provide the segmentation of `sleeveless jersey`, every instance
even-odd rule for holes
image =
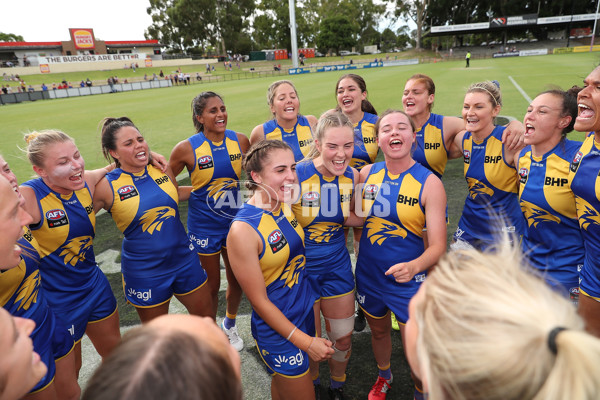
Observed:
[[[313,141],[312,131],[309,123],[306,117],[298,115],[296,124],[292,130],[286,130],[278,125],[275,119],[269,121],[263,124],[263,131],[266,139],[271,140],[280,140],[285,142],[291,147],[294,154],[295,161],[298,162],[303,159],[308,152]]]
[[[281,209],[276,213],[268,212],[249,204],[245,203],[240,209],[234,221],[241,221],[250,225],[259,236],[263,244],[263,250],[258,257],[266,288],[268,299],[295,325],[300,327],[308,315],[313,312],[312,305],[316,298],[305,274],[304,233],[294,215],[287,205],[283,204]],[[260,338],[261,342],[280,342],[281,336],[267,324],[254,310],[252,316],[252,332],[255,339]]]
[[[378,146],[375,133],[375,125],[378,119],[377,115],[365,112],[364,111],[364,116],[358,123],[354,125],[354,129],[355,143],[354,150],[350,166],[355,168],[360,171],[365,165],[372,164],[376,159],[378,152]]]
[[[497,235],[502,231],[522,235],[525,229],[525,222],[519,206],[518,195],[518,176],[514,167],[510,166],[504,156],[504,151],[501,138],[504,127],[496,126],[491,134],[480,143],[474,141],[471,132],[466,132],[463,139],[464,174],[469,188],[455,238],[460,239],[463,232],[485,245],[489,245],[495,242]],[[477,243],[470,243],[478,247]]]
[[[412,158],[430,170],[437,176],[441,178],[445,170],[448,159],[448,151],[445,146],[443,134],[443,122],[444,116],[431,113],[429,118],[422,128],[416,132],[416,136],[417,146],[412,156]]]
[[[193,189],[189,198],[188,227],[190,234],[209,231],[213,234],[222,234],[227,233],[230,224],[238,209],[239,180],[241,175],[242,152],[236,134],[233,130],[226,130],[224,140],[220,142],[213,142],[208,140],[201,131],[188,139],[194,152],[194,168],[189,172]]]
[[[582,266],[585,254],[583,240],[577,219],[575,197],[568,183],[569,165],[582,143],[565,139],[554,148],[539,158],[534,157],[529,145],[520,152],[518,170],[520,182],[519,193],[520,206],[527,222],[527,226],[523,236],[522,248],[533,266],[559,282],[566,283],[579,282],[578,266]]]
[[[113,191],[113,204],[109,211],[118,227],[124,235],[122,246],[122,259],[135,262],[135,269],[130,271],[130,262],[122,262],[122,268],[124,273],[158,272],[146,270],[145,266],[163,269],[161,265],[151,262],[147,263],[143,260],[154,260],[158,257],[171,259],[176,253],[177,249],[182,247],[187,253],[189,241],[179,215],[177,190],[167,175],[153,166],[147,166],[141,173],[128,173],[119,168],[105,175]]]
[[[31,226],[33,235],[39,244],[41,261],[40,268],[43,278],[43,287],[50,305],[59,309],[65,307],[71,308],[83,302],[89,292],[94,290],[98,280],[105,279],[102,272],[96,264],[93,247],[93,239],[95,235],[95,215],[90,191],[87,185],[83,188],[68,195],[62,195],[50,189],[40,178],[24,182],[24,186],[32,187],[36,195],[41,217],[40,223]]]
[[[594,140],[594,132],[585,139],[580,149],[575,155],[570,166],[569,181],[572,190],[575,195],[578,220],[584,241],[585,249],[585,258],[583,271],[591,276],[596,283],[600,282],[600,144]],[[596,287],[596,291],[600,291],[600,287]],[[592,295],[598,298],[598,293]]]
[[[337,260],[337,252],[331,249],[341,247],[345,250],[346,242],[344,236],[343,225],[349,214],[354,185],[352,168],[348,167],[342,176],[328,178],[319,173],[312,160],[297,164],[296,170],[301,188],[301,197],[292,207],[294,213],[300,224],[304,229],[307,261],[307,269],[311,272],[323,273],[329,270],[314,270],[315,264],[323,266],[335,264]]]
[[[369,282],[369,286],[381,292],[392,295],[400,289],[416,289],[425,278],[425,272],[415,275],[409,283],[397,283],[392,275],[387,276],[383,274],[394,264],[410,261],[420,256],[424,251],[423,230],[426,220],[421,198],[425,182],[431,172],[417,162],[406,171],[398,175],[392,175],[387,169],[385,162],[378,162],[372,166],[362,191],[363,211],[366,215],[359,246],[360,250],[356,266],[356,279],[362,282]]]
[[[14,316],[33,319],[36,323],[35,333],[43,328],[43,323],[48,317],[50,310],[40,289],[41,289],[41,278],[39,268],[40,258],[38,252],[39,245],[27,228],[24,235],[18,242],[19,246],[23,249],[19,265],[0,273],[0,305],[7,310],[10,314]]]

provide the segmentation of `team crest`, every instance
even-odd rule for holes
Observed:
[[[142,225],[142,231],[152,235],[156,229],[156,231],[160,231],[164,222],[169,218],[174,218],[176,214],[175,210],[170,207],[156,207],[146,211],[139,220]]]
[[[314,240],[318,243],[324,242],[328,243],[331,238],[337,232],[341,229],[341,225],[336,223],[319,222],[307,229],[309,236],[309,240]]]
[[[32,304],[37,302],[38,289],[41,283],[41,278],[38,269],[27,277],[19,289],[16,296],[15,303],[19,303],[18,310],[28,310]]]
[[[579,222],[581,228],[587,231],[590,225],[600,225],[600,216],[597,211],[592,205],[582,198],[577,196],[576,199],[576,205]]]
[[[488,186],[474,178],[467,178],[467,181],[469,189],[469,196],[475,200],[477,196],[487,195],[491,197],[494,193],[493,189],[489,188]]]
[[[286,266],[282,275],[280,279],[285,281],[284,285],[291,288],[298,283],[300,271],[304,269],[305,265],[305,256],[301,254],[293,258]]]
[[[407,235],[407,231],[398,225],[378,217],[369,217],[365,226],[367,230],[367,236],[372,244],[382,245],[385,240],[391,237],[399,237],[404,239]]]
[[[238,188],[238,183],[236,180],[229,178],[217,178],[212,181],[207,188],[209,198],[210,197],[216,202],[224,195],[229,192]]]
[[[534,226],[532,227],[537,228],[538,224],[545,221],[548,222],[554,222],[560,225],[560,218],[533,204],[529,202],[525,201],[521,201],[521,209],[527,221],[529,227]]]
[[[275,254],[286,246],[288,242],[280,229],[276,229],[267,236],[268,243],[271,249],[273,254]]]
[[[71,239],[66,245],[62,247],[62,250],[59,255],[60,257],[64,256],[64,263],[65,265],[69,264],[75,266],[77,262],[85,260],[87,251],[92,248],[93,237],[89,236],[82,236]]]

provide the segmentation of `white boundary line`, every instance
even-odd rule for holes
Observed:
[[[521,94],[528,103],[531,103],[532,101],[532,100],[527,94],[517,83],[512,77],[513,76],[508,76],[508,77],[512,83]]]

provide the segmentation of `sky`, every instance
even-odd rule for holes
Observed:
[[[8,0],[0,2],[2,13],[0,21],[0,32],[21,35],[25,41],[33,42],[38,41],[43,42],[66,41],[70,40],[69,28],[93,28],[95,39],[108,41],[125,40],[145,40],[144,31],[152,22],[150,16],[146,13],[146,9],[150,4],[148,0]]]
[[[148,0],[0,0],[0,7],[2,14],[0,21],[0,32],[21,35],[25,41],[34,42],[53,42],[70,40],[69,28],[93,28],[95,39],[107,41],[145,40],[144,32],[152,22],[146,11],[150,4]],[[389,26],[389,21],[383,19],[379,31]],[[399,24],[395,24],[392,29],[396,30]]]

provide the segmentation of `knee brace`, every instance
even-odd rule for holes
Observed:
[[[325,318],[327,334],[329,338],[333,343],[334,354],[332,356],[333,360],[341,362],[347,361],[350,356],[351,350],[351,345],[345,350],[340,350],[336,348],[335,344],[338,339],[352,334],[354,327],[354,321],[355,317],[354,314],[348,318],[336,319]]]

